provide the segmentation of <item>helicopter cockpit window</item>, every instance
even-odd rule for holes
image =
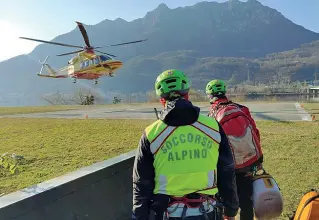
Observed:
[[[83,61],[82,63],[81,61],[80,67],[81,69],[84,68],[88,67],[88,61]]]
[[[82,68],[86,68],[88,66],[88,62],[86,61],[82,61],[84,62],[81,62],[80,66],[81,70]]]
[[[95,57],[97,58],[93,58],[95,59],[93,60],[95,64],[99,64],[99,58]]]
[[[102,62],[105,61],[110,60],[110,58],[106,56],[101,55],[100,58]]]

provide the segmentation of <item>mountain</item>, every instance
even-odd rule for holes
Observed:
[[[314,41],[314,42],[303,44],[298,48],[291,50],[267,55],[265,58],[259,59],[259,62],[262,63],[262,67],[260,75],[261,80],[269,79],[269,77],[278,78],[278,76],[282,76],[289,79],[291,81],[309,81],[314,79],[314,73],[319,71],[319,41]]]
[[[152,89],[156,75],[163,70],[169,68],[179,68],[188,72],[195,86],[201,87],[209,77],[235,78],[238,82],[246,79],[246,72],[240,69],[247,68],[247,62],[251,65],[252,71],[259,71],[261,62],[267,62],[273,55],[267,57],[267,55],[294,49],[305,43],[309,43],[319,39],[319,34],[308,30],[290,21],[277,11],[262,4],[256,0],[250,0],[243,2],[235,0],[223,3],[211,2],[201,2],[191,6],[170,9],[165,4],[161,4],[154,10],[147,13],[144,17],[128,22],[120,18],[113,20],[105,20],[95,25],[85,25],[92,46],[99,46],[147,38],[150,40],[141,43],[117,47],[111,47],[103,51],[115,54],[125,63],[123,67],[114,78],[103,78],[99,86],[105,93],[116,90],[127,93],[142,92]],[[75,85],[68,80],[58,79],[46,79],[38,78],[35,74],[40,68],[37,60],[43,60],[45,56],[50,55],[49,63],[55,68],[65,66],[72,56],[58,57],[54,55],[69,52],[73,49],[46,44],[40,44],[30,54],[19,56],[0,63],[0,73],[2,77],[0,86],[1,90],[0,104],[14,101],[14,95],[19,96],[23,103],[37,102],[42,94],[56,91],[58,87],[60,91],[66,92],[71,91],[80,86],[91,86],[91,82],[83,82],[79,85]],[[77,27],[71,31],[56,37],[52,41],[84,45],[83,39]],[[267,77],[256,77],[261,80],[268,80]],[[266,75],[273,74],[264,70]],[[13,95],[8,98],[9,93]]]
[[[193,86],[199,89],[203,89],[208,81],[214,78],[217,78],[225,80],[232,85],[247,81],[247,76],[249,71],[251,81],[258,83],[265,83],[270,85],[283,83],[290,83],[294,81],[310,81],[314,79],[314,73],[319,71],[319,40],[314,42],[303,44],[298,48],[291,50],[278,53],[269,54],[262,58],[226,57],[199,57],[198,52],[189,50],[177,51],[162,53],[158,55],[150,57],[142,56],[136,57],[128,61],[123,68],[124,74],[118,75],[117,80],[128,81],[132,83],[126,84],[123,90],[130,92],[145,92],[153,89],[153,85],[157,74],[166,69],[175,68],[185,71],[190,78]],[[149,71],[151,68],[152,72]]]

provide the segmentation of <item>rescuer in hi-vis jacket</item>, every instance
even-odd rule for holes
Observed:
[[[159,115],[159,119],[145,129],[139,143],[133,169],[133,202],[132,219],[139,220],[148,220],[150,213],[155,213],[155,220],[167,219],[171,220],[175,219],[200,220],[234,219],[238,210],[238,199],[236,185],[234,161],[227,137],[218,122],[214,119],[200,113],[200,109],[192,104],[188,99],[189,82],[184,73],[178,70],[166,70],[158,76],[155,83],[156,94],[161,97],[161,102],[164,106],[164,110]]]

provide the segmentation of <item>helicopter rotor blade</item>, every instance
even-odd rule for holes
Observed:
[[[117,56],[107,53],[97,50],[94,50],[100,53],[105,54],[112,57],[116,57]]]
[[[114,46],[117,46],[129,44],[137,43],[145,41],[149,40],[148,39],[144,39],[142,40],[134,41],[122,43],[111,45],[104,46],[100,47],[93,47],[97,49],[99,48],[102,48]]]
[[[81,32],[84,39],[85,43],[87,47],[91,47],[89,40],[88,34],[87,33],[82,23],[77,21],[76,22]]]
[[[73,54],[78,53],[84,50],[80,50],[76,51],[67,53],[60,54],[55,56],[63,56]]]
[[[36,39],[24,37],[20,37],[18,38],[28,40],[35,41],[45,43],[57,45],[69,47],[80,48],[84,48],[80,46],[66,44],[62,43],[47,41]]]

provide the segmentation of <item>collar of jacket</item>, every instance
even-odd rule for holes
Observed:
[[[190,101],[183,98],[179,98],[172,101],[168,101],[165,106],[165,108],[161,111],[159,115],[159,119],[163,121],[165,123],[172,126],[178,126],[188,124],[190,124],[196,121],[198,117],[200,112],[200,108],[196,106],[193,105]]]
[[[217,106],[218,104],[222,103],[226,103],[230,101],[226,96],[224,97],[219,98],[217,97],[215,98],[210,101],[211,107],[213,108]]]

